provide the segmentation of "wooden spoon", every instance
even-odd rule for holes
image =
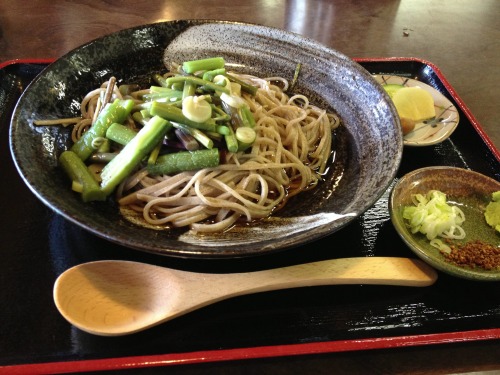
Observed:
[[[359,257],[335,259],[274,269],[243,273],[219,274],[195,273],[128,261],[99,261],[82,264],[69,269],[59,276],[55,283],[53,294],[56,306],[62,315],[72,324],[82,330],[96,335],[111,336],[125,335],[143,330],[204,306],[232,297],[247,294],[280,289],[310,286],[345,284],[369,284],[411,286],[419,287],[433,284],[437,278],[436,271],[421,261],[405,258],[381,257]]]

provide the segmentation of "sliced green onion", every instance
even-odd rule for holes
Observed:
[[[212,112],[212,108],[209,102],[202,96],[188,96],[183,99],[182,104],[182,112],[185,117],[192,121],[199,123],[203,123],[207,121],[211,118]]]
[[[403,209],[403,218],[407,219],[412,233],[421,233],[426,235],[427,239],[432,240],[438,237],[454,239],[461,239],[465,238],[465,232],[461,226],[465,220],[465,216],[463,212],[459,207],[449,205],[447,202],[446,194],[436,190],[431,190],[425,196],[421,194],[415,194],[411,197],[415,206],[405,206]]]
[[[214,77],[218,75],[223,75],[227,72],[226,71],[224,68],[220,68],[220,69],[211,70],[209,71],[205,71],[203,74],[202,79],[209,81],[213,81]]]
[[[237,109],[242,107],[246,105],[246,102],[240,97],[236,95],[223,93],[220,96],[221,100],[230,106]]]
[[[447,254],[451,253],[451,248],[442,241],[442,240],[435,238],[430,241],[430,245],[436,248],[441,252],[443,252]]]
[[[255,141],[256,137],[256,133],[254,129],[250,127],[239,127],[238,129],[237,127],[235,134],[238,141],[243,143],[246,144],[251,144]]]

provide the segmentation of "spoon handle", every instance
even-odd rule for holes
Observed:
[[[209,274],[210,285],[217,285],[217,288],[211,288],[213,293],[225,297],[289,288],[310,286],[327,285],[364,284],[422,287],[431,285],[437,280],[437,272],[425,263],[416,259],[389,257],[353,257],[328,260],[254,272],[219,275]]]

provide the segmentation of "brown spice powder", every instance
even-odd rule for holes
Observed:
[[[480,267],[486,270],[494,270],[500,268],[500,247],[496,247],[488,243],[479,240],[475,240],[459,245],[450,245],[451,251],[449,254],[444,253],[445,258],[449,261],[460,266],[467,266],[472,268],[476,267]]]

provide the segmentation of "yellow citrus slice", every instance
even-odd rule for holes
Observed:
[[[398,84],[387,84],[383,85],[384,90],[386,91],[391,98],[394,96],[395,92],[405,87],[405,86]]]
[[[432,118],[436,116],[434,104],[434,100],[431,94],[425,90],[419,87],[404,87],[394,92],[392,99],[400,117],[409,119],[413,121],[420,121]]]

